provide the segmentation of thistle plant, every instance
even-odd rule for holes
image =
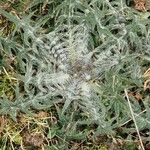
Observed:
[[[14,102],[9,101],[5,95],[1,100],[1,104],[0,109],[2,114],[9,114],[15,119],[18,110],[29,113],[30,108],[41,109],[46,109],[58,103],[63,103],[61,114],[63,116],[70,107],[74,109],[79,108],[83,113],[83,119],[78,121],[79,124],[85,123],[89,124],[94,123],[98,125],[97,132],[110,134],[114,133],[114,129],[120,126],[132,116],[128,112],[128,106],[123,92],[125,88],[131,89],[138,87],[142,88],[142,71],[141,66],[145,63],[149,63],[149,24],[148,20],[149,14],[140,14],[131,8],[123,1],[116,0],[111,2],[107,0],[101,1],[97,0],[93,1],[69,0],[64,0],[63,2],[49,3],[47,4],[50,8],[54,5],[56,5],[55,11],[49,13],[39,20],[35,17],[35,21],[33,21],[35,13],[31,13],[36,5],[43,2],[36,3],[29,8],[29,15],[25,14],[19,18],[19,17],[0,9],[2,14],[15,24],[15,29],[9,37],[0,37],[1,49],[7,53],[16,55],[18,64],[18,72],[17,76],[23,85],[24,93],[20,95],[19,86],[15,88],[16,98]],[[138,114],[142,111],[139,102],[133,101],[132,103],[135,113]],[[48,28],[50,18],[55,19],[53,20],[54,26]],[[147,113],[137,119],[145,120]],[[141,125],[141,129],[145,129],[148,123]],[[149,102],[142,102],[146,104]],[[150,110],[148,106],[147,111]]]

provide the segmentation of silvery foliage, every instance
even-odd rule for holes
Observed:
[[[17,88],[16,93],[16,99],[14,103],[10,103],[9,101],[3,101],[1,107],[1,112],[6,114],[9,112],[12,117],[15,118],[18,110],[26,112],[32,107],[37,109],[41,109],[45,108],[50,107],[55,103],[60,102],[64,102],[64,106],[62,112],[63,114],[72,103],[76,107],[78,106],[87,113],[88,118],[99,123],[104,127],[106,114],[105,106],[100,102],[99,96],[94,92],[93,87],[100,81],[101,75],[104,71],[108,70],[119,63],[119,59],[118,55],[114,55],[111,46],[106,52],[103,48],[104,45],[100,46],[95,49],[93,47],[90,43],[90,31],[86,24],[83,23],[78,25],[67,24],[60,25],[52,31],[48,33],[44,33],[42,29],[37,24],[30,26],[30,15],[22,19],[19,19],[10,14],[6,12],[1,10],[4,15],[16,24],[16,28],[12,34],[12,38],[14,36],[16,31],[23,30],[21,33],[21,43],[15,40],[15,38],[11,39],[7,38],[1,38],[1,42],[4,43],[5,47],[9,50],[13,49],[17,50],[17,54],[18,60],[20,66],[24,71],[23,75],[19,77],[23,81],[25,92],[23,96]]]
[[[101,121],[105,119],[100,118],[104,115],[100,115],[101,108],[93,98],[94,94],[91,88],[94,80],[98,79],[100,72],[96,71],[97,70],[96,65],[98,61],[93,58],[93,54],[97,51],[90,49],[89,40],[89,33],[87,28],[84,24],[80,24],[82,25],[70,26],[65,25],[59,27],[53,31],[47,34],[39,35],[41,36],[34,37],[34,41],[31,45],[29,49],[30,49],[26,56],[29,61],[27,71],[23,80],[25,82],[25,86],[26,92],[31,93],[31,89],[34,90],[34,89],[38,90],[38,96],[40,92],[40,94],[44,96],[44,102],[47,98],[47,101],[51,101],[49,94],[50,92],[52,97],[58,96],[58,97],[62,96],[61,100],[65,101],[65,103],[62,112],[63,114],[72,102],[80,105],[80,107],[87,111],[94,121]],[[33,71],[33,63],[37,67],[35,71]],[[104,58],[104,53],[101,59],[105,59],[109,53]],[[35,90],[34,93],[35,97],[37,97]]]

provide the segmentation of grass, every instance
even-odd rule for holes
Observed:
[[[45,150],[63,149],[80,150],[124,150],[149,149],[150,145],[149,140],[149,128],[150,121],[149,114],[150,110],[149,95],[149,67],[150,63],[149,34],[150,26],[149,19],[150,13],[139,11],[134,8],[134,3],[130,0],[126,2],[118,0],[114,1],[109,1],[89,0],[85,1],[79,0],[76,1],[68,0],[59,1],[37,0],[32,1],[28,0],[17,1],[17,0],[12,1],[2,0],[0,8],[0,36],[0,114],[0,150],[6,150],[25,149],[30,150],[34,149]]]

